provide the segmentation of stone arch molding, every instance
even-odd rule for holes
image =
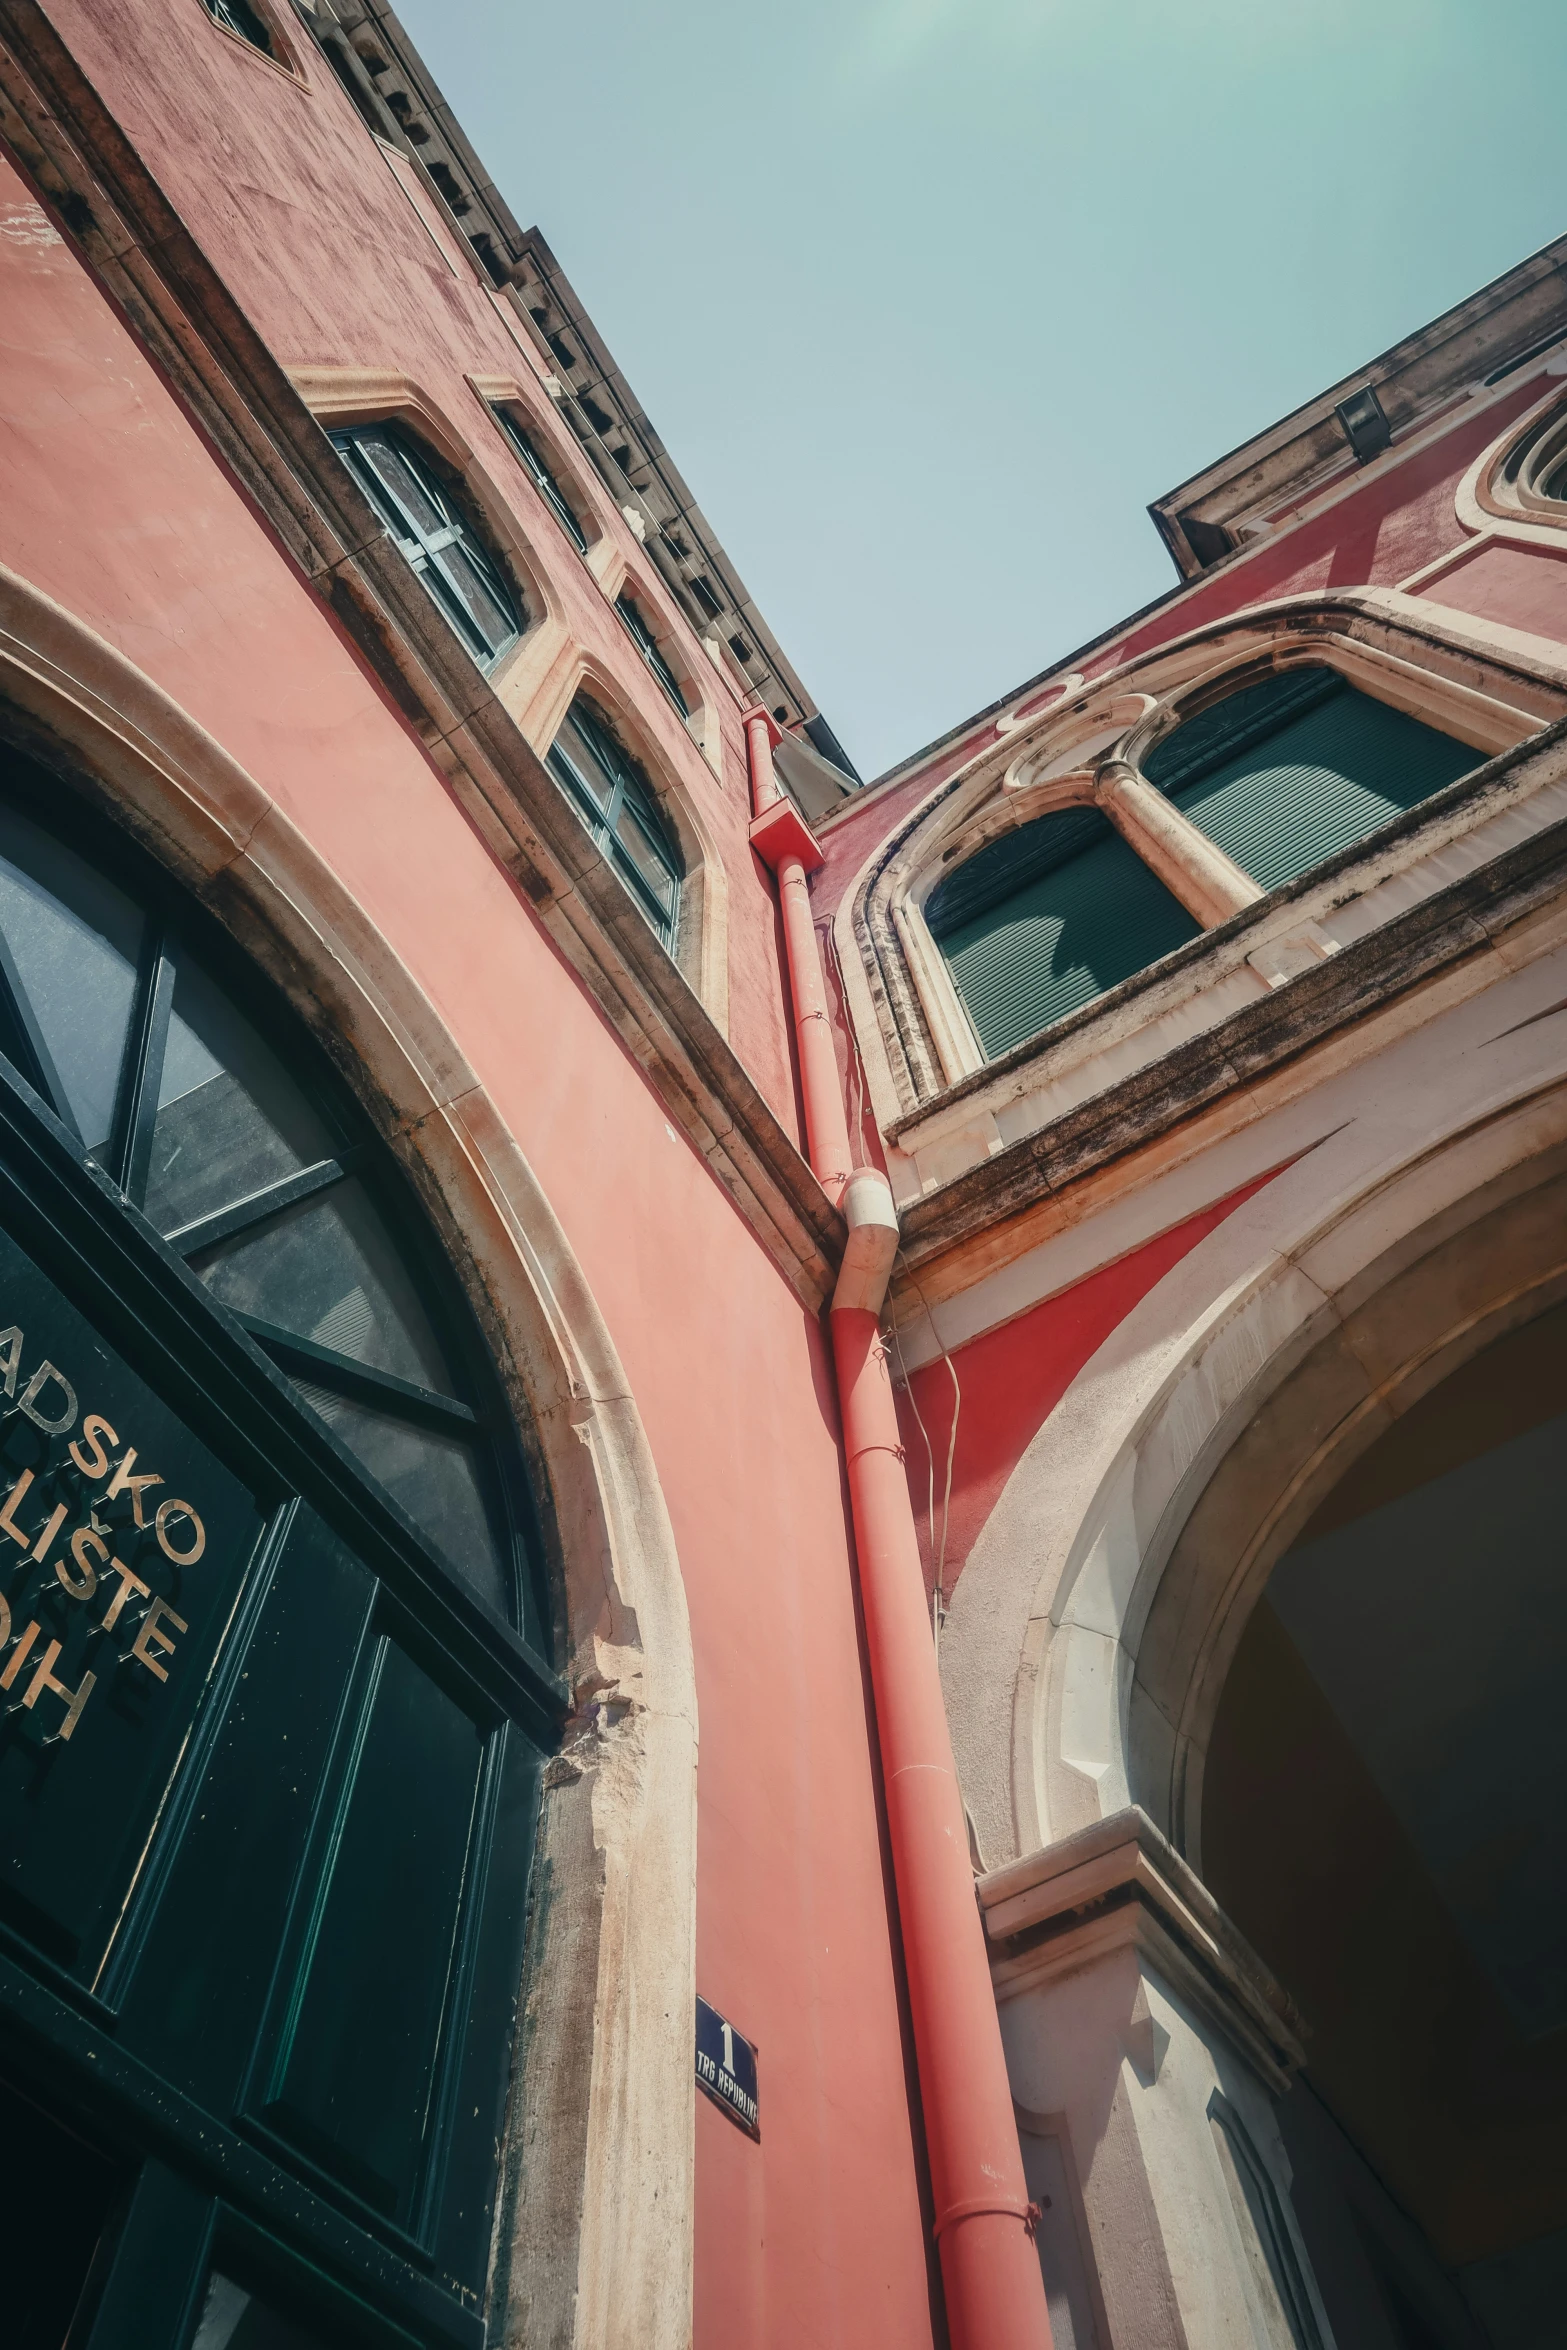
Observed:
[[[575,1706],[562,1754],[549,1766],[537,1864],[550,1893],[538,1906],[496,2244],[495,2319],[498,2338],[569,2350],[687,2350],[690,2329],[694,2119],[688,2028],[694,2001],[696,1696],[684,1586],[655,1464],[612,1339],[549,1200],[430,999],[299,830],[221,746],[113,646],[20,577],[0,566],[0,694],[43,741],[65,748],[82,777],[267,969],[343,1068],[451,1243],[542,1471]]]
[[[1410,597],[1371,589],[1285,599],[1215,622],[1116,666],[1087,685],[1076,675],[1034,715],[998,722],[993,738],[913,809],[862,869],[843,904],[839,944],[867,1045],[867,1074],[884,1128],[897,1124],[984,1066],[983,1054],[923,909],[939,881],[991,841],[1055,809],[1107,803],[1116,778],[1139,764],[1165,735],[1215,702],[1278,671],[1309,665],[1334,667],[1356,688],[1464,741],[1486,758],[1511,748],[1567,708],[1561,680],[1519,665],[1460,619]]]
[[[1359,1451],[1469,1354],[1567,1294],[1567,1018],[1535,1027],[1534,1071],[1456,1102],[1425,1148],[1411,1150],[1408,1094],[1384,1121],[1372,1114],[1300,1143],[1297,1156],[1156,1285],[1083,1368],[1020,1460],[967,1561],[943,1633],[943,1673],[959,1766],[984,1865],[1023,1855],[1136,1801],[1199,1869],[1202,1762],[1225,1671],[1273,1565]],[[1463,1042],[1436,1032],[1423,1040],[1427,1099],[1435,1105]],[[1508,1027],[1493,991],[1465,1009],[1467,1019],[1496,1035]],[[1531,995],[1561,994],[1564,973],[1557,957],[1535,969]],[[1389,1086],[1370,1064],[1369,1087]]]

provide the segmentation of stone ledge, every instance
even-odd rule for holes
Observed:
[[[1304,2061],[1303,2022],[1287,1996],[1202,1883],[1147,1815],[1134,1805],[978,1879],[976,1889],[991,1955],[992,1976],[999,2002],[1085,1967],[1113,1951],[1130,1947],[1182,1998],[1225,2032],[1275,2090],[1282,2091]]]
[[[1231,1014],[1197,1037],[904,1208],[903,1243],[907,1262],[915,1268],[1160,1138],[1228,1094],[1266,1076],[1413,989],[1493,946],[1499,934],[1534,915],[1567,889],[1567,821],[1550,827]]]

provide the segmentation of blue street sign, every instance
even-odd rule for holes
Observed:
[[[745,2039],[699,1995],[696,2004],[696,2078],[698,2086],[754,2139],[759,2140],[757,2051],[754,2045]]]

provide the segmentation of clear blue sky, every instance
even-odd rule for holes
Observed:
[[[1561,0],[789,0],[765,8],[734,0],[596,0],[546,8],[504,0],[398,0],[405,21],[519,219],[541,226],[799,672],[867,777],[875,774],[1170,584],[1174,571],[1143,509],[1149,501],[1567,228],[1567,9]]]

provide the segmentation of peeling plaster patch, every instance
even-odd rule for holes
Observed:
[[[54,228],[39,205],[30,202],[0,207],[0,237],[14,244],[35,247],[49,247],[63,244],[64,240]]]

